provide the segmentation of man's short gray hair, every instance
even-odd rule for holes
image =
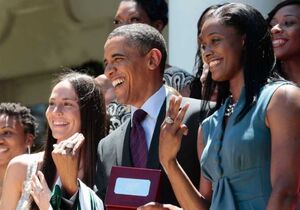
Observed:
[[[166,60],[167,58],[167,50],[166,43],[162,35],[158,30],[153,27],[146,24],[138,23],[134,23],[136,24],[130,24],[121,26],[113,30],[109,35],[107,39],[110,39],[116,37],[124,37],[129,45],[134,47],[138,49],[141,54],[143,55],[147,54],[150,50],[155,48],[157,49],[161,52],[162,56],[160,67],[162,73],[164,72]]]

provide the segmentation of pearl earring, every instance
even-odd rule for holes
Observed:
[[[31,154],[31,146],[29,144],[27,147],[27,153],[30,154]]]

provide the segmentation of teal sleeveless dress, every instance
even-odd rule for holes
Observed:
[[[260,92],[257,102],[242,119],[239,123],[234,124],[234,120],[242,108],[245,102],[245,92],[243,88],[240,98],[227,122],[223,132],[223,120],[225,109],[229,102],[229,98],[225,101],[224,105],[202,123],[202,127],[205,147],[200,162],[203,176],[212,182],[213,194],[210,210],[262,210],[266,208],[271,191],[270,171],[271,151],[271,137],[269,128],[266,127],[265,122],[266,110],[272,96],[277,88],[288,83],[280,81],[265,85]]]

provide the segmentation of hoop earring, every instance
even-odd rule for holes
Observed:
[[[30,154],[31,154],[31,146],[29,144],[27,147],[27,153]]]

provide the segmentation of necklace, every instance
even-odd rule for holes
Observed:
[[[233,103],[233,99],[232,94],[229,99],[229,102],[225,110],[224,116],[225,115],[226,117],[230,117],[234,111],[235,105],[236,107],[237,102],[235,103]]]

